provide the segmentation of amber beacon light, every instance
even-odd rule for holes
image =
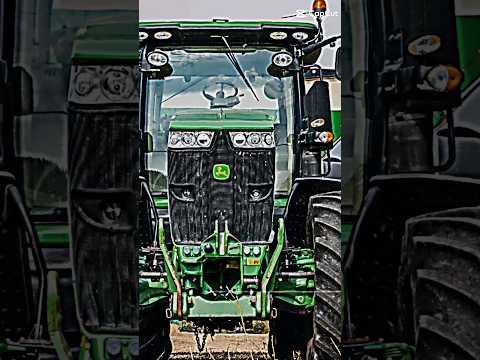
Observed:
[[[327,10],[327,4],[325,0],[314,0],[312,5],[312,9],[314,13],[325,14],[325,13]]]

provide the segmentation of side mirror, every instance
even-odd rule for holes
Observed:
[[[11,78],[12,82],[12,93],[13,111],[14,115],[18,116],[32,114],[34,109],[33,92],[33,78],[23,67],[17,66],[12,69],[12,74]]]
[[[327,81],[316,81],[305,96],[304,101],[304,117],[302,126],[302,130],[299,137],[300,144],[307,147],[314,148],[330,149],[333,145],[332,119],[331,115],[329,85]]]
[[[335,59],[335,75],[338,80],[341,80],[342,76],[341,75],[341,47],[339,47],[336,52]]]

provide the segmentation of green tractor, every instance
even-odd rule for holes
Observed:
[[[222,329],[247,331],[255,320],[269,321],[270,334],[269,351],[277,360],[323,356],[329,359],[339,359],[341,283],[340,264],[340,179],[327,176],[339,173],[339,157],[333,162],[330,153],[339,136],[339,126],[334,136],[328,83],[322,79],[320,68],[315,64],[324,46],[331,44],[339,37],[324,40],[320,26],[307,23],[275,22],[231,22],[227,20],[214,20],[210,22],[149,22],[140,24],[141,112],[144,163],[139,221],[143,234],[139,239],[139,276],[140,346],[142,357],[168,359],[172,349],[169,337],[170,321],[188,321],[195,334],[199,350],[203,350],[207,335]],[[311,81],[306,92],[305,75],[314,73],[319,81]]]
[[[342,89],[343,126],[342,223],[346,250],[343,262],[345,290],[343,359],[480,359],[479,235],[480,174],[477,157],[480,149],[478,117],[480,62],[478,33],[480,26],[478,4],[470,1],[356,1],[344,0],[341,5],[345,15],[343,35],[344,83],[350,84]]]

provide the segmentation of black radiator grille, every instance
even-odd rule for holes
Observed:
[[[71,107],[69,117],[69,156],[70,198],[72,246],[78,305],[82,324],[90,332],[107,332],[136,333],[138,329],[137,256],[135,243],[136,235],[139,165],[138,108],[98,109],[79,109]],[[108,208],[120,209],[119,214],[113,214]]]
[[[227,221],[231,233],[244,242],[260,242],[267,241],[270,234],[272,222],[275,155],[274,149],[250,150],[233,149],[226,132],[216,134],[211,150],[183,150],[169,149],[168,154],[170,219],[173,238],[177,243],[195,243],[200,242],[213,233],[215,226],[215,221],[219,220],[220,229],[223,230],[223,224]],[[225,181],[218,181],[213,179],[213,168],[215,164],[228,164],[231,170],[230,178]],[[260,200],[253,201],[252,192],[261,193]]]

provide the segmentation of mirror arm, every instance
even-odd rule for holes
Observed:
[[[304,54],[308,54],[313,52],[324,47],[333,43],[342,37],[339,34],[338,36],[334,36],[325,40],[309,45],[303,49]]]

